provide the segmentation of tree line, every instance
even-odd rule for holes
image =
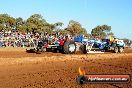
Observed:
[[[110,35],[114,36],[114,34],[111,29],[111,26],[105,24],[103,25],[99,25],[92,29],[91,33],[87,32],[87,30],[83,27],[82,26],[79,22],[72,20],[69,21],[69,23],[66,28],[62,28],[62,26],[65,24],[62,22],[50,23],[46,21],[41,14],[34,14],[30,16],[30,17],[25,20],[22,20],[24,19],[20,17],[16,18],[13,17],[7,14],[0,14],[0,31],[9,31],[13,29],[14,29],[20,32],[31,32],[35,33],[36,32],[41,33],[43,32],[52,33],[53,31],[58,32],[62,32],[60,33],[64,34],[79,35],[81,35],[79,34],[84,35],[89,38],[93,38],[97,37],[101,39],[104,38],[108,37]]]

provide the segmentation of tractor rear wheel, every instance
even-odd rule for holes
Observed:
[[[76,52],[76,45],[74,41],[69,40],[65,42],[63,48],[64,53],[67,54],[72,54]]]
[[[114,48],[114,53],[118,53],[119,48],[117,47]]]
[[[86,47],[88,47],[84,44],[82,48],[83,55],[84,54],[88,53],[87,52]]]
[[[119,53],[123,53],[124,51],[123,47],[119,47]]]

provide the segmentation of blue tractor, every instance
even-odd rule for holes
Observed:
[[[116,42],[114,43],[109,40],[109,39],[95,40],[96,39],[90,40],[85,38],[81,36],[77,36],[79,37],[75,37],[74,40],[76,43],[82,43],[83,45],[82,44],[81,48],[84,54],[85,53],[102,53],[108,51],[116,53],[120,52],[118,53],[120,53],[124,52],[124,48],[125,44],[123,41],[124,40],[116,40]]]

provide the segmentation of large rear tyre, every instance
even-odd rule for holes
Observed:
[[[84,54],[88,53],[87,52],[86,45],[84,44],[82,48],[83,55]]]
[[[119,53],[123,53],[124,52],[124,48],[123,47],[119,47]]]
[[[114,53],[118,53],[119,49],[120,48],[116,47],[114,49]]]
[[[65,42],[63,48],[64,53],[67,54],[74,54],[76,51],[76,45],[74,41],[69,40]]]

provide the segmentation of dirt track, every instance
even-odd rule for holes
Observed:
[[[0,88],[132,88],[132,81],[128,84],[85,84],[81,86],[76,83],[76,77],[79,75],[78,70],[79,66],[81,66],[85,68],[87,74],[130,74],[132,77],[132,50],[128,50],[126,51],[130,53],[116,54],[111,54],[113,53],[107,54],[102,54],[78,55],[68,55],[53,53],[48,53],[38,54],[32,53],[34,54],[24,52],[24,49],[12,49],[14,50],[8,49],[0,49]]]

